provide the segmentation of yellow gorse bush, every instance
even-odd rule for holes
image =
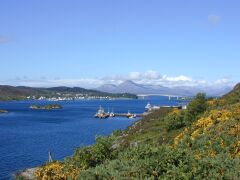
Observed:
[[[214,110],[209,114],[211,114],[210,117],[211,119],[218,122],[222,122],[228,120],[229,120],[230,117],[232,117],[232,112],[228,110]]]
[[[183,138],[189,131],[189,129],[188,128],[184,128],[183,132],[182,132],[177,136],[176,136],[174,140],[174,144],[175,146],[179,144],[179,143]]]
[[[219,145],[218,147],[225,150],[233,157],[237,156],[240,157],[240,105],[239,103],[227,109],[217,110],[211,110],[206,117],[202,117],[192,124],[190,128],[185,128],[179,135],[175,137],[174,142],[175,148],[184,139],[184,146],[192,148],[192,145],[188,146],[201,137],[206,137],[210,138],[205,146],[208,150],[204,152],[201,152],[196,149],[194,155],[196,159],[200,159],[205,156],[214,157],[218,153],[213,147],[214,143]],[[225,141],[224,139],[220,137],[220,133],[226,138],[225,134],[229,135],[228,140]],[[211,135],[209,134],[211,131]],[[209,102],[212,103],[214,102]]]
[[[189,132],[192,140],[193,140],[199,136],[199,135],[203,134],[210,129],[213,125],[218,123],[222,123],[228,120],[229,120],[233,113],[227,110],[212,110],[209,116],[201,118],[195,122],[192,126],[191,133],[188,130],[188,128],[185,128],[184,131],[177,136],[174,141],[175,145],[177,145],[180,140],[186,135],[189,135]]]
[[[169,113],[172,114],[180,114],[181,112],[182,111],[177,108],[174,108],[172,112]]]
[[[233,156],[238,156],[240,159],[240,141],[237,142],[237,143],[233,145],[234,151],[232,155]]]
[[[71,170],[66,171],[65,172],[64,167],[65,169],[64,164],[61,163],[57,161],[57,162],[50,163],[42,167],[38,168],[36,172],[35,173],[35,178],[40,180],[62,180],[73,179],[77,179],[78,174],[80,173],[80,169],[76,168],[73,167]]]
[[[222,106],[226,103],[224,99],[211,99],[213,100],[208,100],[207,103],[209,107],[220,106]]]
[[[217,100],[215,99],[213,100],[211,100],[207,101],[208,106],[212,106],[216,105]]]
[[[239,103],[234,106],[233,107],[233,112],[232,110],[233,116],[235,119],[240,120],[240,103]]]

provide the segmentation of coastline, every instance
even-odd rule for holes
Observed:
[[[18,178],[22,179],[21,178],[29,180],[34,180],[35,176],[35,173],[39,167],[40,167],[44,164],[40,165],[36,167],[25,168],[24,170],[21,170],[13,174],[13,176],[16,180]],[[145,115],[144,117],[141,118],[137,120],[130,125],[126,127],[126,128],[121,131],[125,132],[128,131],[136,127],[137,124],[141,124],[141,121],[144,120]],[[113,149],[118,148],[119,144],[116,142],[115,141],[112,145],[112,147]],[[127,136],[129,134],[125,133],[127,134],[124,133],[124,134],[120,136],[119,134],[118,139],[121,138],[123,138]],[[114,130],[106,137],[109,137],[113,135],[114,131],[117,131],[118,129]],[[153,113],[154,112],[152,112],[147,115],[146,116],[147,116]],[[86,147],[85,145],[84,147]]]
[[[73,101],[78,101],[93,100],[110,100],[108,101],[117,100],[134,100],[139,98],[83,98],[85,99],[81,99],[67,100],[56,100],[40,99],[11,99],[5,100],[1,99],[0,102],[0,103],[3,102],[13,102],[28,101],[38,101],[42,102],[40,101],[53,102],[58,102]]]

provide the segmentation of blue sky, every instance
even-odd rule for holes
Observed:
[[[155,0],[100,0],[89,0],[85,1],[77,0],[45,0],[37,1],[1,0],[0,5],[0,84],[43,86],[63,85],[92,87],[106,83],[118,83],[124,80],[129,79],[142,83],[168,85],[176,85],[185,83],[187,85],[207,84],[222,85],[232,85],[240,80],[240,49],[240,25],[239,21],[240,15],[240,2],[236,0],[200,0],[196,1],[188,0],[167,0],[163,1]]]

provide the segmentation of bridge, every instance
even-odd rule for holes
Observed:
[[[170,97],[168,96],[173,97],[180,97],[178,95],[174,95],[162,94],[138,94],[136,95],[141,97],[154,96],[165,96]]]
[[[145,97],[154,96],[165,96],[169,98],[170,101],[172,97],[173,99],[174,97],[178,99],[180,97],[176,95],[159,94],[138,94],[138,96],[137,94],[138,98],[140,98],[144,99]]]

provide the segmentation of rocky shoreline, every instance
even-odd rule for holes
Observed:
[[[17,173],[14,175],[15,179],[23,179],[30,180],[34,180],[35,176],[36,175],[34,175],[37,169],[38,168],[28,168],[30,169],[26,169],[22,171]]]

